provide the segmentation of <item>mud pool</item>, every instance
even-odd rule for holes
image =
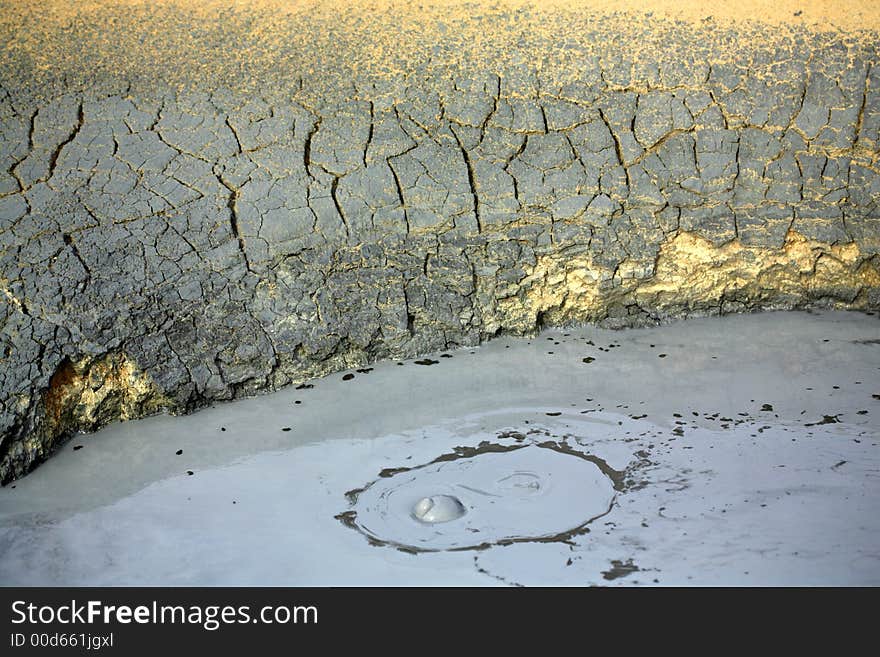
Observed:
[[[880,316],[863,313],[803,313],[787,312],[691,320],[658,328],[617,332],[590,328],[549,330],[532,339],[499,338],[479,348],[436,353],[415,361],[382,363],[333,375],[270,395],[220,405],[186,417],[158,416],[75,437],[38,470],[0,491],[0,583],[10,585],[880,585]]]

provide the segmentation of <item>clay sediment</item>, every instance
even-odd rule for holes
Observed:
[[[109,3],[106,13],[120,21],[119,39],[103,44],[82,13],[69,19],[85,48],[80,59],[70,58],[62,20],[49,21],[42,51],[29,36],[8,39],[0,71],[0,477],[4,483],[27,472],[70,433],[166,409],[175,412],[276,388],[355,365],[478,343],[502,332],[528,334],[546,325],[587,322],[623,329],[687,316],[781,308],[825,307],[867,309],[880,307],[880,73],[875,25],[848,32],[796,24],[786,26],[591,14],[584,12],[479,6],[427,25],[424,40],[386,50],[386,33],[369,49],[369,29],[406,30],[384,14],[358,24],[356,9],[336,18],[349,31],[332,29],[320,10],[277,17],[270,38],[262,30],[268,9],[189,19],[173,3],[150,10]],[[239,38],[253,68],[240,67],[239,53],[210,47],[213,37]],[[165,44],[148,67],[143,46],[132,41],[136,19],[148,42]],[[170,26],[203,21],[187,52]],[[17,19],[33,20],[24,2]]]

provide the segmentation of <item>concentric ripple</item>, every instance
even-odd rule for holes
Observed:
[[[352,493],[353,509],[339,516],[342,521],[366,535],[372,542],[414,552],[479,549],[518,542],[562,540],[583,531],[590,522],[608,512],[615,496],[614,482],[597,459],[549,444],[532,443],[509,446],[483,442],[479,448],[463,450],[454,455],[445,455],[421,466],[384,471],[375,481]]]

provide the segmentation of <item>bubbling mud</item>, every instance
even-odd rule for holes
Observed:
[[[448,522],[459,518],[466,513],[466,509],[459,499],[450,495],[440,495],[436,496],[423,498],[414,506],[413,515],[419,520],[426,523],[435,523]]]
[[[364,534],[373,543],[412,552],[476,550],[519,542],[565,540],[572,535],[588,531],[587,524],[610,511],[616,492],[615,482],[594,458],[551,443],[507,444],[484,442],[477,448],[459,448],[454,455],[443,455],[424,465],[383,471],[376,480],[348,494],[353,509],[338,516],[345,524]]]

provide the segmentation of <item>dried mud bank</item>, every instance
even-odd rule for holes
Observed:
[[[319,11],[275,16],[270,34],[259,30],[268,8],[207,19],[167,6],[127,8],[120,3],[105,10],[118,30],[112,42],[81,14],[13,38],[13,20],[0,21],[0,35],[8,37],[0,72],[0,479],[6,483],[41,462],[67,434],[162,410],[183,412],[362,364],[480,342],[500,333],[527,334],[547,325],[587,322],[615,328],[648,325],[676,317],[810,306],[867,309],[880,307],[880,77],[876,31],[849,32],[741,23],[687,22],[578,12],[499,8],[425,22],[420,40],[403,39],[411,25],[381,12],[362,22],[355,7],[330,20]],[[188,43],[177,40],[185,21],[201,22]],[[248,60],[218,45],[239,38]],[[11,7],[8,15],[27,24],[35,15]]]

